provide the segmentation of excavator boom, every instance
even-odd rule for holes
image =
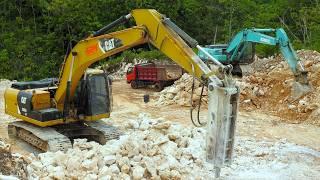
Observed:
[[[59,109],[63,109],[63,104],[66,96],[66,92],[68,81],[70,81],[70,98],[74,97],[73,96],[79,81],[85,72],[86,69],[92,64],[100,60],[126,50],[133,47],[146,43],[148,39],[145,28],[142,26],[138,27],[135,27],[95,37],[90,37],[86,39],[82,40],[73,48],[71,52],[68,56],[62,69],[61,77],[59,79],[59,85],[54,98],[57,104]]]
[[[192,74],[202,82],[204,75],[208,74],[212,71],[201,60],[181,37],[166,24],[162,22],[168,22],[168,18],[154,10],[137,9],[132,11],[129,15],[122,17],[93,34],[93,36],[81,41],[72,49],[72,53],[69,54],[65,62],[59,81],[59,85],[55,97],[55,101],[57,102],[59,109],[63,109],[63,105],[67,92],[67,82],[70,81],[70,98],[72,98],[79,80],[90,65],[97,61],[141,44],[149,42],[187,71]],[[103,32],[125,21],[132,16],[136,22],[137,26],[117,32],[107,34],[103,34]],[[214,76],[210,79],[221,86],[223,84]]]

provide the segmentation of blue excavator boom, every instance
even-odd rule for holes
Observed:
[[[263,29],[252,28],[243,30],[236,34],[228,44],[210,45],[205,46],[203,49],[207,51],[210,55],[214,57],[219,61],[224,64],[229,64],[233,65],[235,70],[239,70],[241,64],[251,64],[254,60],[255,44],[262,44],[274,46],[279,46],[280,51],[295,77],[297,82],[304,85],[308,85],[307,73],[304,68],[293,47],[286,33],[283,28],[271,29]],[[210,61],[208,57],[202,52],[197,53],[201,59],[205,61]],[[269,35],[274,33],[274,36]]]

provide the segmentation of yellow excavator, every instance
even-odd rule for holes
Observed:
[[[208,53],[207,55],[216,65],[209,67],[193,52],[192,47],[207,53],[199,46],[197,41],[193,39],[165,16],[152,9],[137,9],[132,11],[127,15],[123,16],[94,33],[89,37],[78,42],[66,57],[58,79],[51,78],[38,81],[24,82],[17,82],[5,91],[5,112],[23,121],[11,122],[8,126],[8,133],[10,137],[17,137],[44,151],[52,151],[65,150],[71,147],[74,138],[86,138],[103,144],[110,139],[118,138],[120,133],[117,129],[98,120],[109,117],[111,109],[111,87],[110,80],[104,71],[88,70],[89,66],[98,61],[141,44],[150,43],[208,87],[209,102],[208,106],[207,160],[215,164],[218,170],[226,163],[230,163],[234,141],[234,132],[238,109],[239,89],[235,84],[231,74],[232,66],[222,64]],[[133,17],[137,26],[115,32],[107,33],[112,28],[127,21]]]

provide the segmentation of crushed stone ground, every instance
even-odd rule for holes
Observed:
[[[148,114],[140,114],[138,118],[129,120],[127,123],[121,125],[126,134],[118,140],[114,140],[109,142],[103,146],[93,142],[87,142],[84,140],[78,140],[75,144],[73,149],[69,149],[66,153],[58,152],[54,153],[50,152],[41,154],[37,157],[31,159],[32,163],[28,165],[28,174],[31,179],[48,177],[60,179],[70,179],[78,177],[86,179],[139,179],[143,178],[152,179],[213,179],[214,175],[213,166],[205,162],[205,129],[201,128],[185,127],[178,123],[174,123],[160,119],[152,119]],[[320,176],[320,152],[306,147],[293,144],[284,139],[275,142],[267,141],[258,141],[253,138],[241,136],[237,138],[235,148],[235,157],[231,166],[222,169],[221,179],[300,179],[315,179]],[[75,164],[80,164],[77,166],[72,166]]]

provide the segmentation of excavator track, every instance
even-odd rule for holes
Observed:
[[[102,132],[104,133],[104,137],[105,141],[108,141],[114,139],[119,139],[119,138],[122,134],[123,133],[116,128],[116,127],[109,125],[102,121],[94,121],[92,122],[87,122],[86,124],[95,129],[98,131]],[[102,143],[100,144],[104,144],[106,143]]]
[[[101,121],[96,121],[92,122],[80,122],[68,124],[61,125],[52,127],[56,129],[56,131],[66,136],[72,141],[75,139],[88,139],[88,141],[93,141],[98,142],[98,143],[103,145],[108,141],[114,139],[119,139],[119,138],[122,133],[116,128],[112,126],[110,126],[105,123]]]
[[[54,129],[50,127],[39,127],[29,123],[22,121],[16,121],[14,122],[9,123],[8,128],[8,134],[10,138],[19,138],[34,146],[39,149],[43,151],[65,151],[70,148],[73,147],[69,138],[61,134]]]
[[[88,141],[95,141],[100,144],[104,144],[108,141],[114,139],[118,139],[122,133],[116,128],[108,125],[103,122],[98,121],[94,122],[82,122],[60,125],[55,126],[51,127],[39,127],[29,123],[22,121],[18,121],[9,123],[8,128],[8,134],[10,138],[19,138],[34,146],[39,149],[43,151],[54,151],[52,152],[61,151],[67,151],[67,149],[72,148],[72,144],[74,139],[82,138],[88,139]]]

